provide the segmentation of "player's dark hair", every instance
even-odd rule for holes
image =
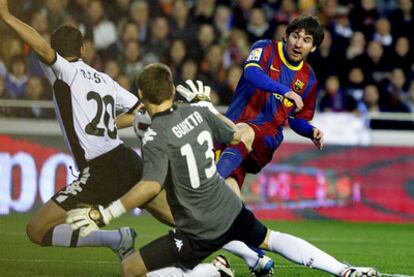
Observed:
[[[152,104],[160,104],[164,101],[172,98],[173,96],[174,87],[172,75],[171,71],[167,65],[160,63],[154,63],[146,66],[144,68],[139,74],[136,79],[136,85],[142,92],[144,98]]]
[[[72,26],[66,25],[62,25],[53,32],[51,36],[51,46],[57,53],[63,57],[81,57],[81,49],[83,42],[83,38],[81,32],[76,28]]]
[[[313,45],[316,45],[318,48],[322,42],[324,38],[324,32],[317,18],[317,17],[312,16],[303,14],[305,15],[301,15],[293,20],[288,26],[286,30],[286,36],[288,36],[293,32],[297,30],[304,29],[306,34],[312,35],[313,39]]]

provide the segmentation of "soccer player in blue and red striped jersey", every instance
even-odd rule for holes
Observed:
[[[223,150],[217,165],[218,170],[222,177],[227,178],[234,190],[239,191],[243,183],[246,173],[258,173],[272,158],[274,152],[283,140],[282,127],[287,118],[291,128],[300,135],[310,138],[320,150],[323,146],[323,132],[309,123],[313,117],[315,110],[317,80],[313,71],[306,62],[307,55],[315,51],[323,40],[324,35],[323,30],[316,18],[308,15],[302,15],[293,20],[287,28],[283,43],[273,40],[260,40],[254,43],[244,65],[244,71],[239,81],[235,94],[226,114],[228,118],[235,122],[242,133],[242,141],[238,144],[229,146]]]

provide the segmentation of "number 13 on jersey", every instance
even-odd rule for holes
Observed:
[[[186,157],[188,171],[192,188],[198,188],[200,185],[199,169],[198,168],[197,163],[202,164],[201,162],[196,160],[192,146],[188,143],[181,147],[181,155]],[[199,134],[197,138],[197,142],[202,146],[207,141],[207,149],[205,153],[205,159],[211,163],[206,169],[205,167],[205,172],[206,178],[211,178],[216,171],[216,166],[214,162],[213,141],[211,135],[208,131],[204,130]]]

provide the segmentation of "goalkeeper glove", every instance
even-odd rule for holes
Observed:
[[[178,85],[176,88],[177,92],[185,98],[189,103],[194,103],[191,105],[207,107],[212,113],[217,115],[219,112],[215,108],[210,101],[212,99],[210,98],[211,88],[208,86],[204,86],[204,84],[199,80],[196,81],[198,89],[195,84],[192,80],[187,80],[186,83],[188,87],[182,85]]]
[[[111,204],[108,208],[104,208],[104,207],[100,205],[74,209],[67,212],[66,223],[70,224],[72,230],[77,230],[81,228],[80,235],[83,237],[89,235],[93,231],[97,230],[102,227],[108,224],[113,219],[118,217],[126,212],[126,211],[121,201],[117,200]]]

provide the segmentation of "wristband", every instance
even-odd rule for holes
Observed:
[[[119,199],[114,202],[107,208],[105,210],[109,212],[109,213],[112,217],[111,219],[113,218],[117,218],[121,216],[122,214],[126,213],[126,210],[120,199]]]

